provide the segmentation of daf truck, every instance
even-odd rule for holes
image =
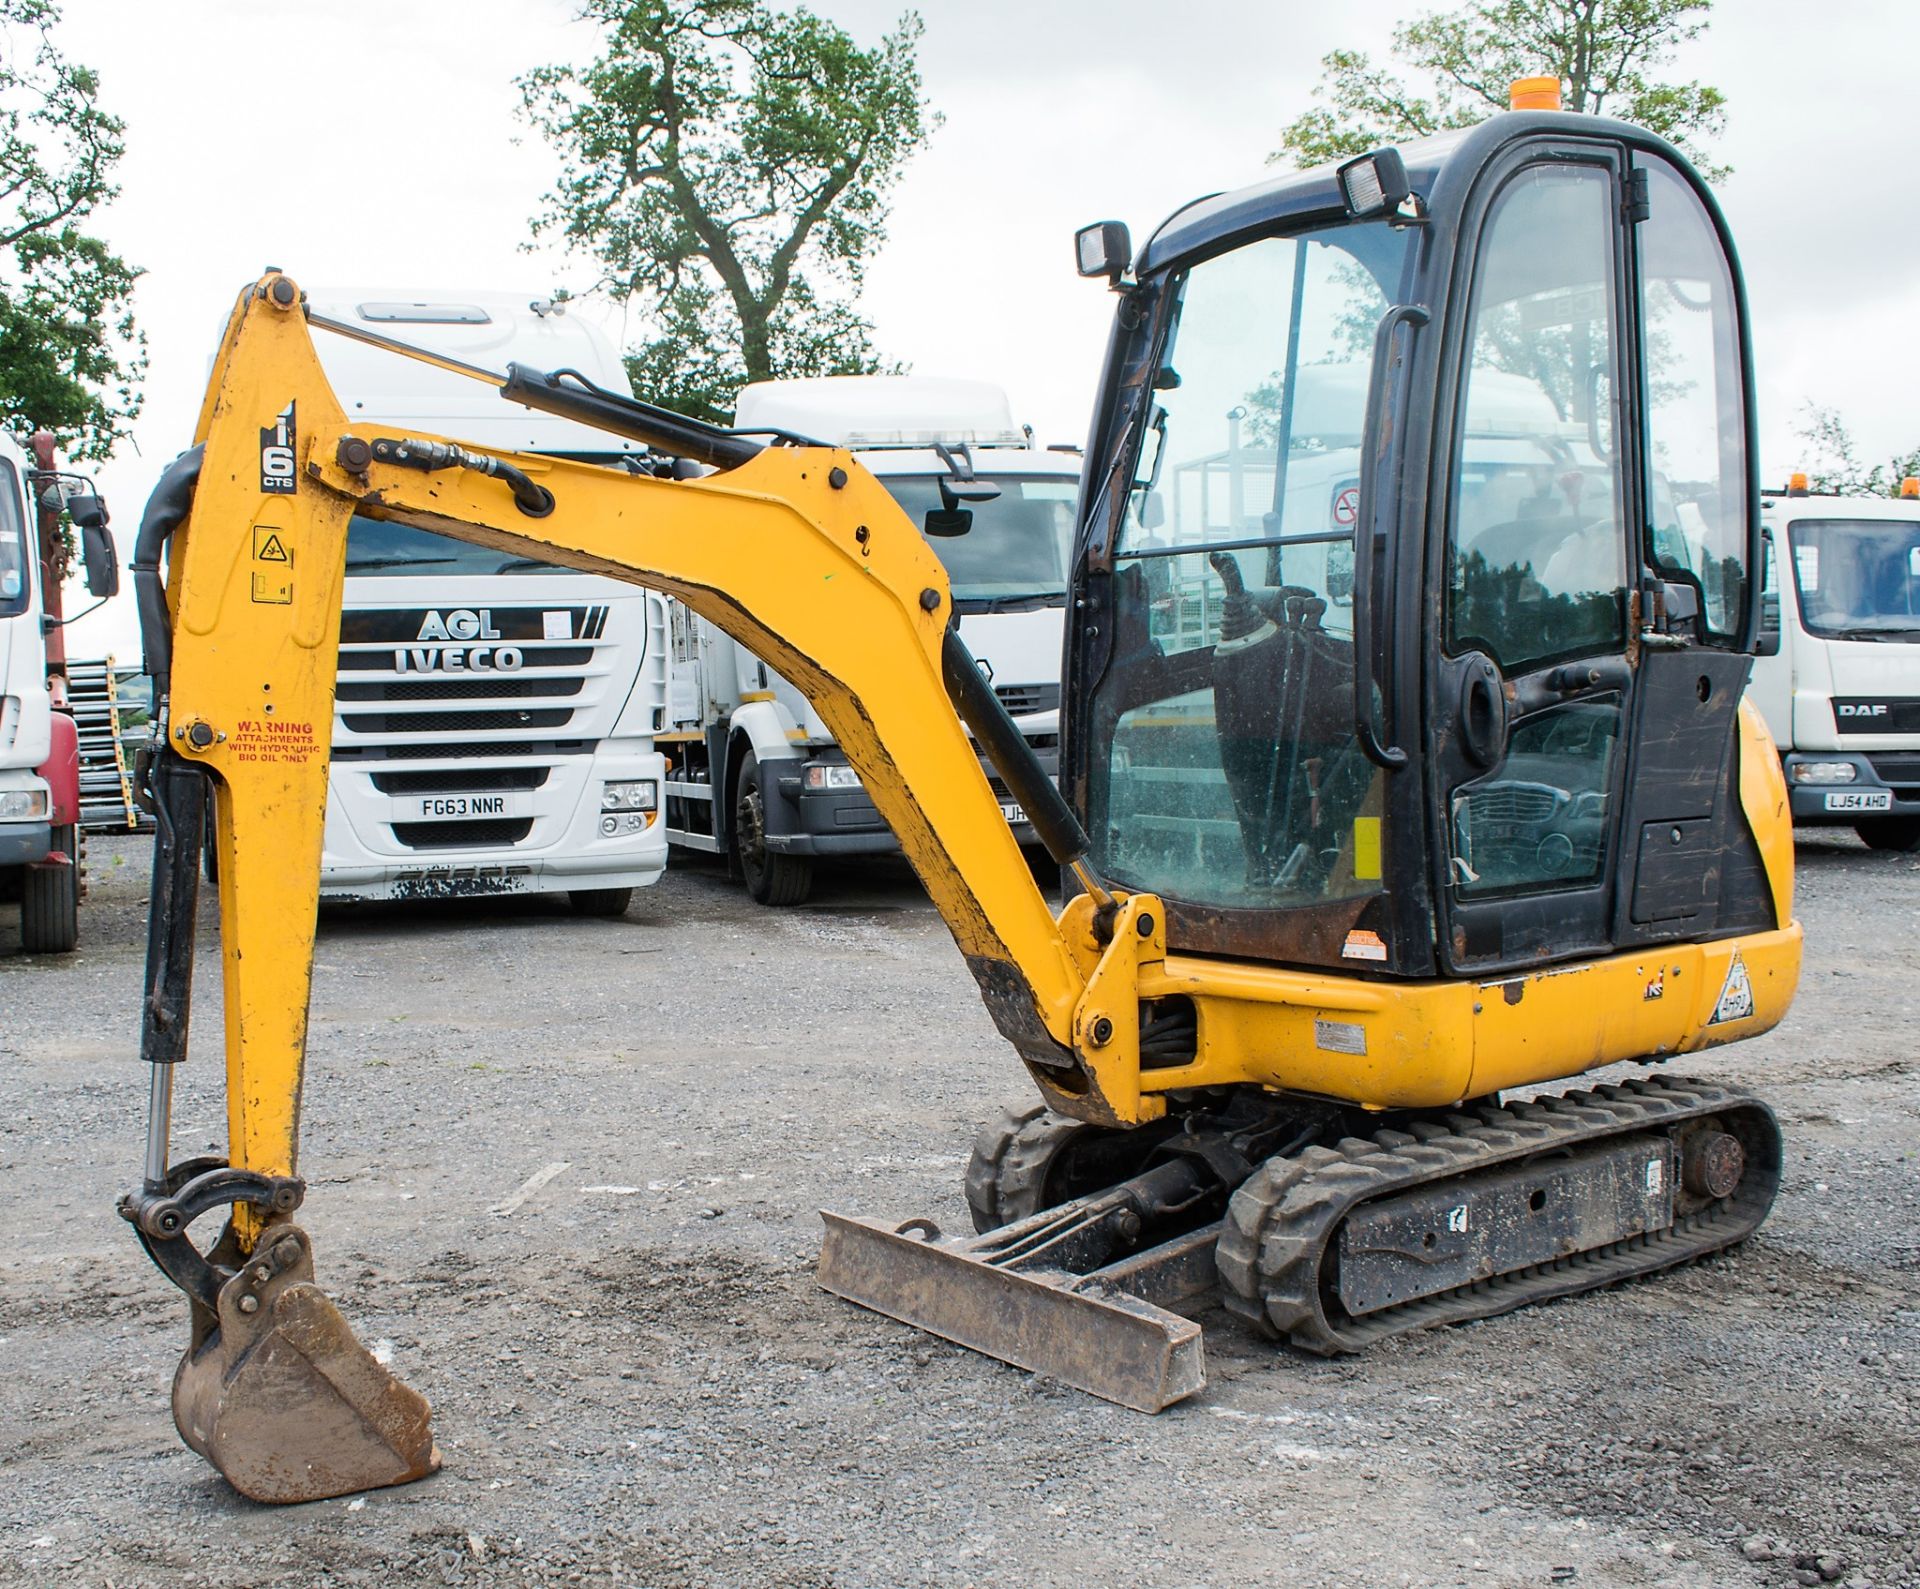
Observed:
[[[322,878],[323,899],[347,901],[564,893],[578,914],[616,916],[627,910],[633,889],[656,882],[667,860],[660,804],[664,765],[654,742],[666,708],[666,600],[628,585],[360,516],[350,525]],[[485,370],[517,362],[548,370],[568,369],[623,395],[631,391],[616,349],[593,326],[545,299],[490,291],[429,300],[404,292],[312,291],[309,312],[375,338],[388,337]],[[325,370],[350,412],[396,437],[451,434],[491,447],[642,466],[640,447],[561,418],[503,404],[489,386],[345,337],[321,338]]]
[[[1003,704],[1051,774],[1057,766],[1060,669],[1070,550],[1081,465],[1078,447],[1041,446],[1015,423],[1006,393],[989,383],[920,376],[850,376],[763,382],[742,388],[733,421],[741,431],[788,434],[851,449],[918,523],[949,573],[959,631]],[[893,852],[897,842],[826,727],[798,689],[716,628],[672,602],[666,834],[670,844],[725,856],[754,899],[767,905],[793,905],[809,897],[816,861]],[[1019,803],[989,769],[1003,812],[1024,846],[1039,843]]]
[[[1780,749],[1796,825],[1853,827],[1864,842],[1879,850],[1920,851],[1920,479],[1907,478],[1894,498],[1810,495],[1804,475],[1794,475],[1786,492],[1765,497],[1762,516],[1765,554],[1761,648],[1748,691]]]
[[[17,902],[22,948],[29,953],[65,953],[77,948],[82,894],[78,740],[75,720],[56,693],[63,683],[49,668],[49,639],[57,637],[60,620],[59,558],[43,554],[43,542],[63,514],[78,529],[89,593],[104,601],[118,590],[118,573],[104,506],[83,480],[52,471],[50,437],[37,435],[35,462],[10,438],[0,434],[0,899]]]

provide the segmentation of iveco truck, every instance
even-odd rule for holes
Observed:
[[[359,516],[350,525],[322,878],[322,897],[337,901],[564,893],[582,915],[623,914],[634,888],[657,881],[667,858],[660,804],[664,765],[654,743],[665,710],[667,618],[664,598],[629,585]],[[313,291],[309,312],[487,370],[512,363],[579,372],[600,387],[629,391],[618,353],[596,329],[557,305],[530,296],[480,292],[426,301],[408,293]],[[338,336],[317,339],[327,374],[352,415],[387,435],[449,434],[500,449],[600,459],[639,447],[565,420],[505,405],[487,385]]]
[[[1874,849],[1920,851],[1920,479],[1908,478],[1895,498],[1811,495],[1798,474],[1786,493],[1764,498],[1763,525],[1767,552],[1761,649],[1748,691],[1781,750],[1795,824],[1851,826]]]
[[[80,535],[89,592],[103,600],[117,591],[118,574],[103,505],[82,481],[35,466],[11,439],[0,434],[0,900],[17,901],[22,947],[27,953],[66,953],[78,946],[81,890],[78,737],[74,718],[56,696],[56,678],[50,675],[48,638],[58,632],[60,597],[56,568],[41,556],[41,515],[66,515]],[[51,461],[50,443],[43,433],[34,441]]]
[[[1056,766],[1064,608],[1080,468],[1079,448],[1039,446],[1014,422],[1006,394],[992,384],[917,376],[857,376],[764,382],[742,389],[734,418],[737,429],[786,433],[853,449],[925,533],[949,573],[960,633],[1001,699],[1050,772]],[[796,905],[809,895],[816,861],[894,851],[898,844],[816,713],[797,689],[724,634],[673,602],[666,831],[670,843],[726,856],[754,899],[768,905]],[[1018,804],[987,769],[1021,843],[1039,843]]]

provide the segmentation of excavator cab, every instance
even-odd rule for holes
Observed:
[[[347,526],[382,519],[666,591],[805,689],[920,876],[1040,1099],[983,1128],[965,1178],[973,1235],[945,1235],[934,1222],[827,1214],[818,1278],[837,1294],[1133,1407],[1157,1410],[1205,1384],[1200,1311],[1218,1302],[1258,1331],[1325,1354],[1646,1274],[1737,1243],[1764,1219],[1780,1180],[1779,1128],[1760,1099],[1661,1074],[1517,1102],[1501,1096],[1622,1062],[1652,1063],[1768,1031],[1787,1010],[1800,968],[1787,796],[1765,728],[1741,701],[1760,611],[1750,359],[1739,273],[1713,197],[1672,147],[1622,123],[1520,111],[1470,130],[1193,203],[1132,252],[1116,222],[1080,234],[1081,269],[1114,285],[1116,326],[1087,451],[1072,575],[1060,788],[1044,772],[958,635],[949,580],[918,526],[846,450],[716,429],[560,372],[463,366],[316,313],[277,269],[241,294],[215,360],[193,448],[167,472],[142,523],[133,566],[158,714],[141,781],[159,817],[141,1050],[151,1069],[146,1171],[121,1212],[189,1302],[194,1331],[173,1394],[181,1434],[249,1496],[297,1501],[420,1477],[438,1464],[426,1402],[369,1355],[315,1280],[297,1141]],[[400,433],[346,413],[314,354],[314,334],[345,334],[494,386],[501,397],[645,443],[640,472]],[[229,1152],[176,1164],[168,1155],[172,1068],[186,1056],[200,836],[210,822],[220,878]],[[1036,887],[981,754],[1076,885],[1057,912]],[[188,1226],[217,1212],[227,1227],[204,1251]]]
[[[1737,714],[1757,620],[1758,517],[1746,331],[1738,274],[1713,198],[1674,153],[1628,127],[1518,113],[1451,136],[1187,207],[1153,235],[1120,292],[1121,310],[1093,441],[1074,592],[1066,765],[1100,876],[1165,903],[1169,949],[1379,978],[1488,977],[1598,953],[1775,925],[1769,871],[1739,802]]]

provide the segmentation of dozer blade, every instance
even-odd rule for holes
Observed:
[[[220,1289],[213,1327],[197,1333],[175,1376],[172,1400],[175,1422],[184,1440],[246,1497],[268,1503],[304,1502],[409,1482],[439,1469],[426,1399],[396,1378],[361,1345],[339,1310],[315,1285],[310,1244],[299,1228],[283,1224],[268,1228],[246,1266]]]
[[[943,1238],[930,1222],[916,1219],[900,1226],[822,1211],[826,1229],[818,1270],[819,1284],[841,1297],[1013,1365],[1047,1376],[1134,1410],[1154,1413],[1199,1391],[1206,1384],[1201,1326],[1101,1278],[1045,1268],[1015,1268],[993,1260],[1000,1233],[963,1240]],[[1210,1251],[1218,1226],[1168,1246],[1161,1273],[1204,1271],[1205,1281],[1212,1278]]]

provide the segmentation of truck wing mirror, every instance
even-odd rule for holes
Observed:
[[[70,497],[66,503],[67,513],[81,533],[81,548],[87,590],[94,598],[107,599],[117,595],[120,581],[115,547],[108,523],[108,515],[103,498],[89,494]]]

